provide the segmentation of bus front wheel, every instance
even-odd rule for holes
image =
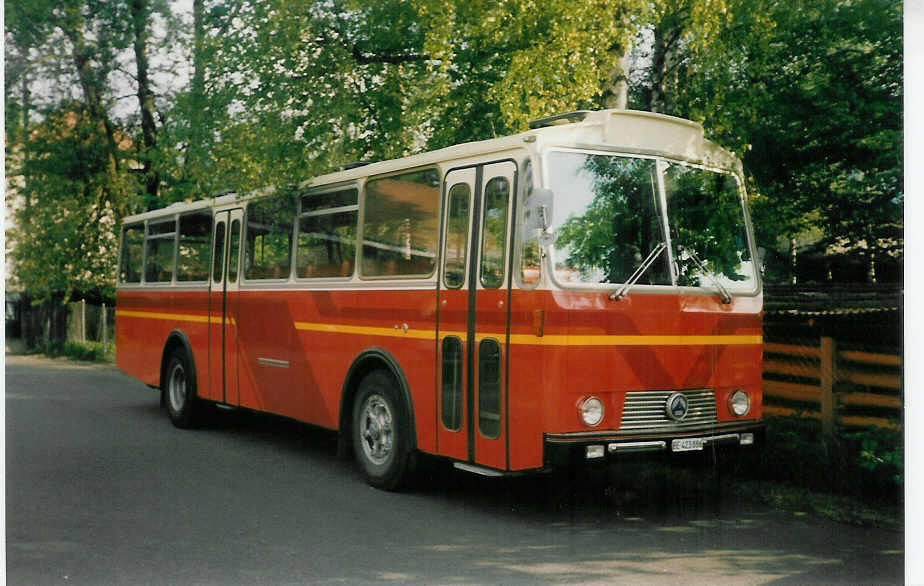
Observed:
[[[167,364],[163,389],[164,399],[168,415],[173,424],[180,428],[189,428],[194,426],[196,419],[196,397],[195,380],[190,366],[184,353],[176,349],[170,356]]]
[[[386,490],[396,490],[402,486],[409,475],[410,447],[407,423],[408,419],[405,415],[392,379],[388,374],[382,371],[375,371],[364,378],[360,384],[353,409],[352,430],[352,442],[355,456],[360,469],[369,485]]]

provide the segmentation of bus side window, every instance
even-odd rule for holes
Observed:
[[[358,217],[358,190],[354,188],[344,190],[317,194],[308,194],[302,197],[302,215],[299,221],[298,230],[296,260],[296,276],[302,278],[341,277],[352,277],[356,253],[356,236]]]
[[[486,288],[497,288],[502,285],[504,278],[504,263],[509,192],[509,180],[504,177],[495,177],[489,181],[485,189],[483,223],[482,256],[480,277],[482,285]]]
[[[428,277],[434,274],[436,256],[440,189],[439,173],[434,168],[378,179],[367,182],[364,197],[364,212],[361,275],[365,277]]]
[[[140,283],[141,279],[144,247],[144,224],[140,223],[123,227],[121,258],[120,263],[120,282],[125,283]]]
[[[530,198],[533,192],[532,164],[528,159],[524,166],[524,193],[523,204],[520,208],[521,220],[518,224],[522,228],[520,233],[519,267],[521,284],[530,287],[537,285],[541,277],[541,252],[539,241],[538,230],[534,228],[528,230],[527,226],[536,226],[536,221],[531,221],[530,216],[538,212],[531,204]]]
[[[208,277],[209,266],[212,219],[211,213],[207,211],[181,215],[179,225],[179,238],[177,254],[177,281],[206,281]]]
[[[212,280],[217,283],[221,282],[223,278],[224,258],[225,230],[226,223],[223,221],[217,225],[215,232],[213,262],[213,271]]]
[[[469,225],[470,189],[468,183],[460,183],[453,186],[450,190],[448,200],[447,230],[444,255],[445,259],[444,275],[443,279],[447,288],[460,288],[464,283],[468,243]]]
[[[447,430],[456,431],[461,429],[462,409],[463,373],[464,368],[461,339],[455,336],[449,336],[443,339],[442,350],[441,417],[442,423]]]
[[[271,197],[249,203],[247,209],[247,256],[248,264],[245,274],[245,279],[288,279],[291,265],[291,244],[295,212],[294,199],[287,196]]]
[[[172,217],[165,221],[149,221],[147,231],[145,257],[145,282],[169,282],[173,279],[176,237],[176,218]]]
[[[501,416],[501,355],[499,343],[495,339],[487,338],[480,342],[478,350],[478,411],[479,431],[486,437],[495,439],[499,436],[501,428],[500,420]]]

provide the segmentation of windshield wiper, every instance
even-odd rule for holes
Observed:
[[[609,300],[618,300],[625,296],[631,288],[641,277],[667,247],[665,243],[661,242],[653,249],[626,282],[615,292],[609,296]]]
[[[702,261],[698,257],[693,250],[679,244],[678,243],[677,248],[688,255],[694,262],[703,274],[708,277],[720,292],[721,299],[724,304],[729,304],[733,298],[727,289],[715,276],[712,272],[707,269]]]

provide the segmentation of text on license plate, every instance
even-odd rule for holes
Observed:
[[[672,440],[671,448],[673,452],[692,451],[699,451],[703,449],[707,442],[707,438],[684,438],[680,439],[676,439]]]

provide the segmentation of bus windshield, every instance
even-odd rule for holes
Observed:
[[[620,285],[634,277],[639,285],[655,285],[700,287],[738,292],[749,292],[755,289],[755,269],[752,261],[743,207],[734,175],[656,159],[553,150],[547,160],[549,187],[555,195],[550,230],[553,235],[552,257],[556,280],[563,285]],[[661,199],[659,184],[663,186],[665,198]],[[641,268],[642,275],[632,275]]]

